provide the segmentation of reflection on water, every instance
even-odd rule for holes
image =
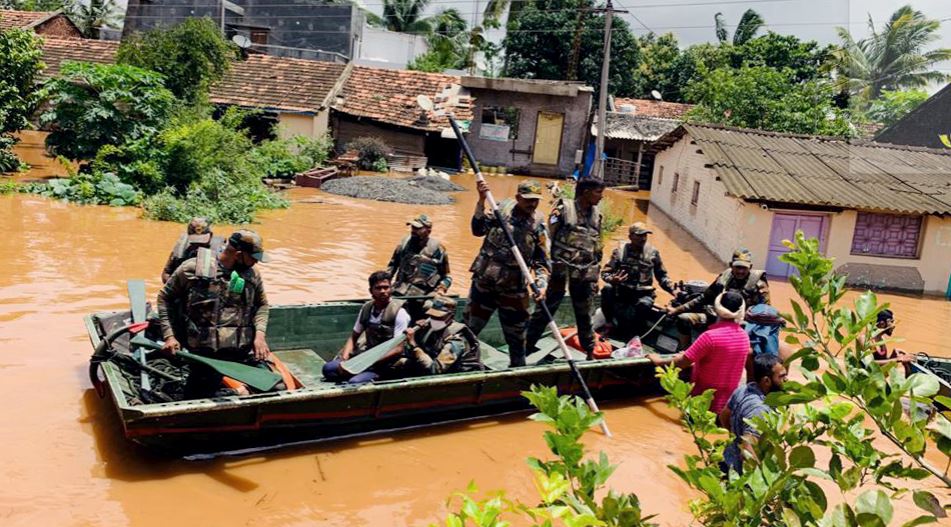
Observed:
[[[350,440],[247,458],[194,462],[166,459],[125,442],[115,413],[89,389],[85,363],[91,351],[81,319],[88,312],[125,307],[126,278],[145,278],[151,295],[157,291],[161,266],[183,226],[140,219],[136,209],[76,206],[25,195],[0,196],[0,228],[7,258],[0,286],[0,400],[6,401],[7,425],[1,428],[0,515],[3,525],[325,525],[392,525],[430,523],[443,514],[445,497],[475,480],[483,490],[510,488],[513,497],[531,501],[534,489],[524,458],[545,455],[540,426],[517,415],[364,440]],[[407,232],[406,220],[422,211],[435,219],[434,233],[449,247],[457,294],[465,294],[470,279],[466,271],[480,244],[469,234],[468,222],[476,197],[471,176],[457,177],[465,189],[451,206],[418,206],[353,200],[302,188],[291,192],[291,209],[267,212],[255,227],[262,235],[274,261],[261,267],[272,303],[294,303],[365,296],[367,274],[384,266],[399,239]],[[609,440],[593,432],[588,443],[593,451],[604,450],[620,467],[611,481],[616,490],[637,492],[649,513],[661,513],[666,525],[686,525],[690,519],[685,502],[692,496],[665,466],[677,462],[691,444],[660,399],[609,405],[606,411],[616,438]],[[651,241],[660,249],[673,279],[712,278],[723,265],[662,215],[645,213],[647,194],[611,191],[609,197],[627,221],[646,220],[655,231]],[[940,300],[887,296],[901,320],[898,333],[907,338],[906,348],[940,355],[939,328],[951,325],[950,305]],[[519,178],[497,176],[489,180],[498,197],[512,196]],[[775,303],[785,309],[791,291],[786,283],[773,286]],[[224,234],[232,226],[216,226]]]

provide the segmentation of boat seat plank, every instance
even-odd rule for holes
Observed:
[[[322,368],[325,362],[315,351],[309,348],[299,348],[297,349],[292,349],[273,351],[300,383],[305,387],[312,388],[322,383]]]
[[[488,344],[480,340],[480,348],[482,363],[487,369],[497,371],[507,369],[509,365],[509,355],[500,351]]]

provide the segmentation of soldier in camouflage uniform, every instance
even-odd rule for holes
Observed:
[[[428,318],[406,331],[406,340],[403,357],[398,361],[393,370],[398,377],[409,377],[483,370],[478,339],[464,324],[454,321],[457,304],[454,299],[443,296],[436,296],[425,314]]]
[[[564,297],[567,288],[571,299],[580,343],[590,359],[594,350],[594,335],[591,318],[594,296],[597,292],[597,286],[602,255],[601,229],[602,215],[598,208],[605,186],[601,180],[585,179],[578,183],[575,190],[576,199],[557,198],[549,217],[548,228],[551,235],[552,274],[547,288],[545,302],[550,312],[555,313]],[[540,306],[536,306],[527,331],[527,349],[533,351],[549,320]]]
[[[193,217],[188,224],[186,234],[181,235],[169,256],[162,272],[162,282],[165,283],[172,274],[184,261],[195,257],[199,248],[211,248],[214,253],[220,252],[224,245],[224,239],[213,235],[210,222],[205,217]]]
[[[602,311],[609,325],[622,329],[625,337],[630,333],[638,333],[650,315],[656,299],[656,292],[653,283],[655,278],[660,288],[672,294],[674,293],[674,283],[669,277],[658,250],[647,241],[648,235],[652,233],[643,222],[636,222],[629,227],[629,242],[613,252],[610,261],[603,267],[602,278],[606,284],[601,291],[601,305]]]
[[[681,334],[681,348],[689,343],[693,328],[706,326],[716,321],[717,317],[713,308],[715,300],[719,294],[725,291],[735,291],[743,297],[747,309],[759,304],[769,304],[769,287],[764,270],[752,270],[752,256],[750,251],[742,247],[733,253],[730,268],[720,274],[701,296],[680,306],[668,308],[668,314],[677,317],[678,327]]]
[[[473,274],[464,322],[477,336],[482,330],[497,309],[503,333],[508,346],[511,367],[525,365],[525,348],[530,299],[527,284],[519,268],[503,230],[494,217],[485,211],[485,202],[488,186],[483,182],[478,182],[478,190],[480,195],[471,223],[471,232],[478,237],[485,237],[481,249],[470,269]],[[515,200],[506,200],[499,205],[503,218],[511,228],[516,243],[527,265],[534,273],[534,279],[539,291],[535,301],[543,301],[551,268],[549,259],[548,234],[542,218],[536,211],[541,195],[541,185],[533,180],[519,183]]]
[[[431,237],[432,221],[424,214],[420,214],[407,223],[411,228],[411,234],[405,237],[397,246],[386,269],[393,278],[392,288],[393,294],[399,297],[413,297],[439,295],[444,295],[452,284],[448,256],[445,246],[437,240]],[[414,298],[406,300],[404,307],[414,321],[424,318],[424,299]]]
[[[269,307],[261,276],[254,266],[258,261],[267,261],[260,236],[252,231],[240,230],[231,235],[221,253],[215,254],[208,248],[199,249],[195,258],[186,261],[178,267],[158,294],[158,307],[165,344],[164,350],[173,354],[180,349],[179,337],[184,339],[189,351],[203,356],[261,366],[270,352],[265,337],[268,321]],[[220,390],[222,376],[211,368],[198,364],[191,364],[184,393],[188,399],[211,396]],[[186,321],[187,328],[184,335],[176,335],[171,322],[177,315]]]

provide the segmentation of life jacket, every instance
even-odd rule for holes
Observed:
[[[594,344],[593,357],[596,359],[605,359],[610,358],[613,351],[612,345],[600,333],[594,332]],[[562,328],[560,332],[565,340],[566,345],[582,352],[586,352],[582,345],[576,328]]]
[[[198,249],[203,248],[207,248],[211,250],[212,254],[216,255],[220,253],[224,246],[225,242],[223,238],[216,236],[211,236],[208,244],[198,243],[189,243],[187,234],[183,234],[179,238],[173,248],[171,257],[173,261],[169,272],[173,272],[185,261],[197,256]]]
[[[621,285],[630,288],[647,293],[655,289],[653,283],[654,261],[657,250],[647,242],[640,252],[635,252],[631,243],[625,243],[621,252],[621,258],[619,267],[628,275],[628,279]]]
[[[412,237],[407,235],[401,242],[398,251],[400,255],[400,263],[394,278],[393,291],[400,296],[408,294],[411,287],[419,288],[421,294],[427,294],[434,290],[443,278],[438,272],[439,266],[443,263],[445,255],[439,242],[430,237],[423,248],[418,253],[407,255]]]
[[[756,304],[763,303],[761,297],[761,292],[758,285],[765,275],[765,271],[761,270],[751,270],[746,282],[740,288],[736,288],[734,283],[732,269],[726,269],[718,278],[716,282],[722,287],[724,292],[731,291],[735,292],[741,295],[749,308]]]
[[[501,225],[494,225],[485,236],[480,252],[470,269],[482,283],[492,283],[494,287],[504,289],[524,289],[526,284]],[[531,258],[537,244],[541,242],[536,234],[538,230],[545,228],[542,218],[537,214],[529,221],[512,225],[511,221],[513,210],[516,204],[514,200],[508,199],[499,204],[502,221],[508,222],[512,229],[513,237],[523,257],[527,259]]]
[[[453,353],[457,358],[453,365],[443,373],[483,370],[478,339],[466,325],[458,322],[451,322],[436,341],[430,342],[431,329],[426,332],[421,339],[423,349],[434,361],[447,340],[456,335],[461,335],[468,345],[468,349],[464,351],[458,348],[463,345],[455,341],[450,343],[453,348]]]
[[[245,280],[245,286],[242,292],[238,293],[231,292],[229,288],[231,273],[224,275],[219,273],[219,264],[217,256],[211,249],[202,247],[198,249],[196,256],[195,279],[188,291],[185,309],[187,324],[188,346],[193,349],[208,349],[215,351],[226,349],[250,349],[254,338],[254,308],[251,304],[260,283],[254,270],[248,269],[237,273]]]
[[[601,232],[602,215],[598,207],[593,207],[587,218],[580,218],[577,201],[560,199],[562,213],[562,225],[554,234],[552,240],[552,258],[584,272],[593,267],[594,271],[585,274],[596,280],[600,261],[599,257],[602,251]]]
[[[365,349],[369,349],[395,337],[395,322],[399,311],[403,305],[403,301],[391,299],[389,303],[384,309],[379,321],[377,322],[371,322],[371,316],[373,308],[373,300],[369,301],[362,306],[358,316],[358,320],[364,329],[365,341]]]

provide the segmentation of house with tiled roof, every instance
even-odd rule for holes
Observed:
[[[81,38],[82,34],[77,27],[61,10],[53,11],[34,11],[0,10],[0,31],[17,28],[31,30],[40,35],[64,38]]]
[[[243,60],[234,61],[225,77],[211,88],[209,98],[212,103],[223,106],[236,106],[264,111],[263,121],[276,123],[279,137],[298,135],[314,137],[327,133],[331,103],[342,85],[348,66],[339,63],[251,54]],[[113,63],[119,43],[99,40],[44,38],[43,59],[47,67],[40,75],[45,78],[57,76],[62,62],[69,60],[99,63]]]
[[[656,140],[677,128],[686,118],[693,105],[645,99],[621,98],[613,98],[613,106],[609,105],[609,110],[606,115],[604,180],[610,184],[642,188],[650,188],[653,171],[654,154],[650,147]],[[595,120],[591,129],[592,137],[598,137],[600,127]]]
[[[446,114],[450,113],[466,126],[472,119],[472,98],[460,84],[459,77],[444,74],[354,66],[344,82],[333,108],[332,126],[338,150],[343,150],[349,142],[360,137],[377,137],[385,141],[396,153],[406,156],[427,158],[429,165],[459,169],[461,160],[459,146],[452,133]],[[418,100],[423,95],[434,103],[434,108],[427,110],[420,106]]]
[[[898,121],[879,131],[875,137],[875,141],[903,145],[908,145],[951,150],[951,84],[948,84]]]
[[[819,240],[821,251],[834,258],[839,271],[848,275],[848,284],[881,289],[948,294],[951,253],[951,151],[869,142],[853,143],[837,138],[787,134],[686,123],[659,139],[652,148],[656,153],[650,198],[651,210],[659,210],[681,225],[725,263],[736,248],[745,247],[752,250],[755,268],[765,269],[770,279],[785,279],[794,271],[778,258],[788,250],[782,243],[798,230]]]

